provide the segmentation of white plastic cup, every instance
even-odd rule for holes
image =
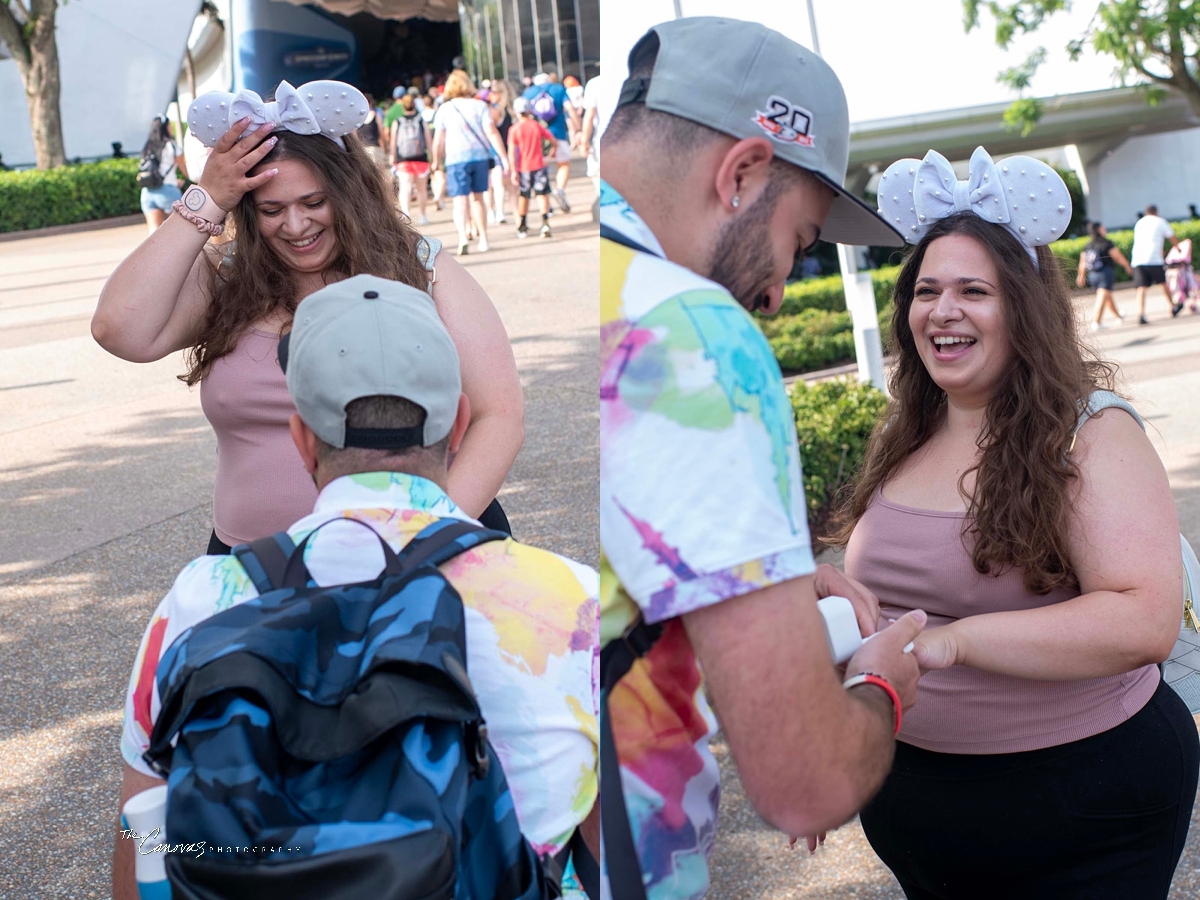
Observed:
[[[135,872],[140,900],[170,900],[171,892],[165,869],[165,854],[154,849],[166,841],[165,822],[167,795],[167,785],[161,785],[136,794],[127,801],[122,810],[122,818],[125,828],[140,836],[134,840]]]

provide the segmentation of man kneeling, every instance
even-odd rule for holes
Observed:
[[[471,416],[454,347],[427,295],[411,287],[362,274],[329,286],[305,298],[294,315],[294,330],[280,342],[280,359],[297,412],[290,420],[293,439],[320,492],[313,512],[288,529],[314,582],[321,587],[372,581],[380,572],[380,536],[397,554],[422,530],[441,519],[472,521],[444,492],[448,460],[458,448]],[[505,775],[521,831],[539,856],[554,855],[573,843],[576,865],[585,854],[573,838],[578,828],[594,855],[598,850],[598,816],[591,814],[597,794],[597,725],[593,679],[598,582],[594,570],[547,551],[527,547],[509,538],[475,545],[439,566],[463,600],[468,670],[491,742]],[[175,639],[212,616],[260,595],[239,555],[202,557],[187,565],[156,610],[142,640],[127,693],[121,749],[125,764],[120,802],[163,782],[144,759],[162,706],[156,671]],[[115,900],[135,899],[134,856],[138,843],[119,831],[114,854],[113,891]],[[577,885],[568,875],[566,897]]]

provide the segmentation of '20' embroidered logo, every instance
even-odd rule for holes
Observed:
[[[813,146],[813,137],[811,133],[812,113],[806,109],[796,105],[777,95],[773,95],[767,100],[767,111],[758,110],[754,121],[775,140],[807,146]]]

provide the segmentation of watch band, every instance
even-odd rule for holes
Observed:
[[[206,191],[198,185],[193,185],[183,194],[182,201],[185,208],[191,213],[198,217],[214,224],[221,224],[226,217],[227,211],[220,208]]]
[[[898,694],[894,687],[882,676],[872,673],[859,673],[847,679],[843,683],[844,689],[848,690],[859,685],[868,684],[881,688],[889,697],[894,707],[895,719],[893,736],[897,735],[901,729],[902,719],[902,705]]]

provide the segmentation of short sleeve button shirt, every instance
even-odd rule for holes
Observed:
[[[793,415],[777,362],[754,320],[724,288],[666,260],[652,232],[618,192],[601,183],[601,225],[649,251],[639,252],[613,240],[601,240],[601,641],[618,637],[640,612],[648,622],[668,622],[662,638],[611,691],[609,701],[627,805],[650,900],[697,900],[708,893],[708,861],[716,831],[720,774],[707,745],[716,724],[702,693],[699,666],[678,616],[814,571]]]
[[[597,666],[597,581],[595,571],[566,558],[510,540],[482,544],[452,559],[441,568],[464,601],[468,667],[524,833],[539,853],[556,853],[590,811],[597,795],[598,726],[595,670]],[[182,632],[195,623],[258,594],[239,562],[232,556],[204,556],[187,565],[156,610],[142,640],[127,691],[121,749],[126,762],[141,773],[153,775],[141,757],[160,709],[155,674],[160,656]],[[382,472],[341,477],[324,487],[313,512],[288,530],[297,543],[319,524],[348,516],[368,523],[397,551],[424,527],[442,516],[471,520],[432,481],[397,473]],[[305,562],[319,584],[347,583],[374,578],[383,561],[377,539],[361,526],[330,526],[317,533],[306,549]]]

